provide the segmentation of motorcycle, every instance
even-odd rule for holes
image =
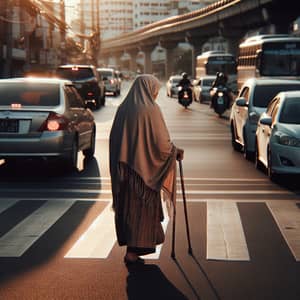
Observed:
[[[220,86],[213,88],[210,93],[211,97],[211,106],[217,114],[218,114],[220,118],[224,112],[229,108],[230,100],[230,99],[227,86]]]
[[[178,103],[182,105],[186,108],[192,103],[192,99],[193,99],[192,95],[192,91],[190,87],[186,86],[179,86],[178,89]]]

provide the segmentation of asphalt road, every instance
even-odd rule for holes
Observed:
[[[178,105],[176,99],[167,98],[163,86],[158,101],[164,114],[173,142],[185,150],[183,169],[192,251],[189,255],[180,180],[178,176],[175,261],[171,257],[172,217],[167,214],[165,219],[166,241],[154,255],[146,257],[145,267],[127,269],[123,262],[124,248],[117,246],[114,230],[108,163],[108,135],[116,108],[126,93],[129,83],[124,83],[124,89],[120,97],[107,97],[107,105],[95,113],[97,124],[97,142],[95,159],[88,163],[80,159],[78,172],[66,174],[56,165],[32,161],[23,162],[16,166],[3,163],[0,167],[0,300],[29,300],[94,299],[101,300],[188,299],[257,300],[276,299],[293,300],[300,299],[300,208],[299,178],[285,177],[280,184],[271,183],[264,173],[255,169],[253,162],[245,160],[241,153],[234,152],[231,146],[228,117],[219,118],[205,104],[193,103],[187,110]]]

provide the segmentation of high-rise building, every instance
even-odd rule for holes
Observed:
[[[169,17],[189,12],[206,6],[216,1],[217,0],[97,0],[80,0],[80,3],[78,7],[78,13],[80,24],[78,22],[74,22],[72,27],[81,28],[81,32],[85,34],[90,34],[93,30],[93,22],[96,22],[97,1],[99,4],[99,13],[100,35],[102,40],[114,37],[135,30],[152,23]]]

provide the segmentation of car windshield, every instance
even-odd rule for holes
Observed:
[[[0,83],[0,106],[14,106],[18,108],[21,106],[23,107],[30,106],[55,106],[59,105],[59,84],[29,83],[22,83],[18,82],[14,83],[6,83]]]
[[[180,82],[179,81],[182,79],[180,78],[173,78],[171,81],[172,84],[176,84]]]
[[[215,79],[204,79],[202,80],[203,86],[212,86],[212,84],[214,80]]]
[[[105,78],[105,77],[109,79],[112,78],[112,72],[111,71],[107,71],[103,70],[104,71],[100,70],[102,71],[98,71],[100,75],[102,75],[103,78]]]
[[[77,81],[90,79],[94,77],[94,75],[91,69],[89,68],[83,68],[74,67],[70,68],[58,68],[57,72],[56,73],[60,78],[67,79],[73,81]]]
[[[261,107],[266,108],[273,97],[277,94],[282,91],[299,90],[300,90],[300,81],[299,84],[292,84],[264,85],[257,85],[254,91],[253,101],[253,105],[257,107]]]
[[[283,123],[294,124],[300,124],[300,98],[290,98],[292,99],[287,99],[284,104],[280,115],[279,122]]]

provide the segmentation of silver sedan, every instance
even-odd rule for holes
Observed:
[[[16,78],[12,79],[4,79],[0,80],[0,159],[31,158],[60,158],[70,170],[77,168],[78,152],[82,150],[85,157],[90,158],[94,156],[95,148],[95,143],[96,127],[93,114],[90,109],[86,108],[82,99],[71,82],[66,80],[47,78]]]
[[[263,167],[267,169],[270,179],[273,180],[277,178],[279,174],[300,174],[300,91],[291,91],[287,92],[282,92],[275,96],[268,106],[266,111],[261,115],[256,132],[256,158],[255,163],[257,168]]]

